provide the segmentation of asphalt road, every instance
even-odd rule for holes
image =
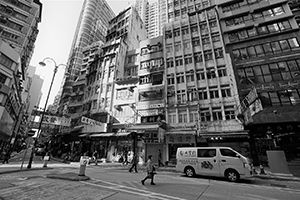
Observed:
[[[158,171],[158,175],[155,178],[156,185],[150,185],[149,179],[144,186],[140,181],[146,174],[143,170],[138,173],[130,173],[126,170],[93,166],[88,166],[85,174],[92,178],[88,181],[77,182],[45,178],[47,174],[72,172],[79,173],[77,168],[62,167],[51,170],[28,171],[10,174],[6,174],[0,175],[0,199],[19,200],[25,200],[37,199],[46,200],[51,199],[55,200],[66,199],[93,199],[120,200],[124,199],[137,200],[153,199],[164,200],[233,200],[292,200],[300,199],[300,182],[294,182],[288,183],[294,187],[280,187],[287,183],[277,182],[277,186],[274,182],[267,180],[261,180],[243,181],[239,183],[230,183],[223,179],[203,177],[189,178],[177,173]]]

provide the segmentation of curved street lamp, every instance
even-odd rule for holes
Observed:
[[[43,61],[39,62],[39,65],[43,66],[47,66],[46,65],[45,61],[47,60],[51,60],[54,64],[55,65],[54,70],[53,76],[52,79],[48,93],[45,104],[40,121],[38,129],[36,138],[35,139],[34,144],[32,148],[31,154],[27,168],[29,169],[31,168],[34,155],[34,150],[37,144],[37,141],[40,135],[40,133],[42,125],[45,112],[46,111],[49,98],[51,91],[55,76],[58,70],[59,65],[60,66],[64,66],[67,67],[67,65],[63,64],[61,64],[57,65],[54,59],[50,58],[51,57],[46,57]],[[67,74],[68,73],[64,74],[67,75]]]

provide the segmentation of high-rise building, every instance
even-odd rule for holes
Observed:
[[[300,18],[293,15],[297,13],[299,5],[299,1],[290,1],[289,5],[286,0],[264,0],[248,1],[218,0],[218,8],[220,25],[223,31],[224,41],[227,51],[231,56],[238,87],[242,102],[243,120],[245,125],[245,129],[249,130],[250,142],[254,164],[265,163],[267,162],[266,150],[278,149],[279,148],[285,151],[287,159],[290,160],[300,155],[299,147],[300,145],[299,129],[300,125],[300,114],[299,110],[300,100],[300,62],[299,58],[300,48],[300,39],[299,24],[295,19]]]
[[[38,32],[38,23],[41,22],[42,5],[39,0],[15,1],[9,0],[0,1],[0,80],[0,141],[0,149],[5,148],[14,143],[16,136],[19,131],[23,119],[23,115],[26,111],[27,99],[22,99],[22,92],[24,88],[22,84],[26,77],[26,72],[34,49],[34,45]]]
[[[27,68],[30,62],[34,49],[34,44],[36,40],[38,32],[38,25],[41,21],[42,11],[42,3],[38,0],[15,1],[9,0],[4,0],[0,2],[0,12],[1,10],[0,19],[0,38],[6,42],[12,47],[20,54],[21,60],[21,70],[23,78],[25,78]]]
[[[158,37],[158,36],[162,35],[162,30],[167,21],[167,14],[166,10],[167,0],[140,0],[136,0],[135,7],[144,23],[147,31],[147,37],[150,38]]]
[[[73,81],[77,79],[78,76],[85,73],[85,68],[82,67],[83,62],[83,48],[95,42],[100,41],[104,42],[109,22],[115,15],[110,7],[106,1],[107,0],[85,0],[83,4],[77,25],[67,64],[68,68],[66,69],[68,76],[64,78],[63,86],[61,92],[61,106],[68,102],[68,98],[72,90],[72,85]]]

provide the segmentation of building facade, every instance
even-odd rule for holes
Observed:
[[[299,54],[300,50],[299,41],[299,25],[287,2],[283,0],[269,0],[245,1],[237,2],[228,0],[226,1],[220,1],[218,6],[220,21],[224,37],[224,41],[227,51],[231,56],[240,95],[242,99],[247,95],[251,89],[255,89],[258,94],[259,105],[262,105],[263,110],[250,117],[250,119],[243,119],[246,123],[245,128],[249,130],[251,144],[252,154],[255,164],[263,163],[267,162],[266,150],[271,150],[279,148],[285,151],[288,160],[295,158],[300,156],[299,147],[300,143],[299,126],[300,117],[299,119],[300,86],[299,75],[300,65]],[[294,13],[297,7],[294,3]]]
[[[69,66],[66,70],[68,76],[64,77],[63,85],[61,91],[61,100],[60,113],[67,105],[69,100],[69,96],[72,91],[72,83],[76,80],[78,76],[85,73],[85,65],[83,65],[83,48],[95,42],[99,41],[104,42],[107,31],[109,24],[109,22],[115,15],[106,1],[107,0],[85,0],[83,4],[77,25],[70,52],[67,64]]]
[[[225,52],[221,28],[216,10],[216,5],[214,1],[202,1],[169,1],[168,6],[168,19],[169,23],[165,26],[164,33],[164,57],[166,65],[165,74],[165,90],[167,94],[166,101],[166,119],[167,123],[166,144],[168,147],[167,160],[174,161],[176,157],[176,151],[179,146],[229,146],[234,148],[244,154],[249,155],[248,133],[244,130],[243,125],[237,118],[239,107],[239,95],[236,85],[235,76],[231,62],[230,55]]]

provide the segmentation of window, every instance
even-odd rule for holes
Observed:
[[[167,75],[167,84],[170,85],[174,85],[175,84],[175,80],[173,75]]]
[[[202,108],[204,109],[200,109],[200,118],[202,122],[209,121],[211,121],[211,117],[210,112],[208,108]]]
[[[186,75],[186,81],[187,83],[195,81],[194,80],[194,73],[191,73],[187,72]]]
[[[170,113],[168,116],[168,123],[177,123],[176,120],[176,114],[174,113],[175,114],[171,113],[173,114]]]
[[[8,77],[2,73],[0,71],[0,83],[5,84],[6,81]]]
[[[231,90],[229,85],[223,85],[225,86],[221,86],[221,93],[223,98],[230,97],[231,97]]]
[[[183,46],[185,51],[186,50],[190,49],[190,41],[183,41]]]
[[[198,157],[215,157],[216,155],[216,149],[199,149],[196,151],[198,151],[197,153]]]
[[[182,27],[182,35],[186,35],[189,34],[189,30],[188,27]]]
[[[176,76],[177,84],[184,83],[185,82],[184,79],[184,73],[183,72],[181,73],[177,73]]]
[[[173,46],[171,44],[170,46],[166,46],[166,52],[168,53],[172,53],[173,51]]]
[[[224,66],[224,68],[218,69],[218,77],[223,77],[227,76],[227,70]],[[218,68],[219,68],[219,67],[218,66]]]
[[[222,156],[231,157],[239,157],[238,154],[233,151],[229,149],[220,149],[220,152]]]
[[[214,69],[212,68],[213,69],[208,69],[207,72],[207,79],[211,79],[216,78],[216,74]]]
[[[11,68],[13,64],[13,60],[12,60],[8,57],[2,53],[2,55],[0,52],[0,64],[1,64],[6,67],[9,68]]]
[[[210,88],[209,95],[210,93],[210,97],[211,99],[218,98],[219,98],[219,93],[217,88]]]
[[[175,60],[175,66],[182,66],[183,65],[183,61],[182,57],[176,57]]]
[[[201,62],[203,62],[202,53],[195,53],[194,55],[194,59],[196,63]]]
[[[299,44],[296,38],[292,38],[288,39],[289,44],[291,48],[292,49],[299,48]]]
[[[193,38],[192,40],[192,44],[194,47],[199,46],[200,46],[200,39],[198,38]]]
[[[185,55],[184,59],[185,63],[185,65],[191,64],[192,62],[192,56],[190,53],[189,55]]]
[[[221,121],[222,119],[222,112],[220,107],[216,108],[212,108],[212,112],[213,120],[216,121]]]
[[[197,80],[205,80],[205,74],[203,70],[199,71],[197,71],[196,74]]]
[[[178,118],[178,122],[181,123],[186,123],[187,121],[187,113],[180,111],[179,110]]]
[[[222,58],[224,57],[223,53],[223,49],[222,48],[218,48],[214,50],[215,56],[216,59],[221,58]]]
[[[206,35],[202,37],[202,43],[203,45],[208,44],[210,44],[210,40],[208,35]],[[202,30],[202,29],[201,28],[201,30]]]
[[[175,43],[175,51],[177,52],[181,50],[181,44],[179,43]]]
[[[225,114],[225,118],[226,120],[230,120],[235,119],[235,113],[234,106],[224,106]]]
[[[212,51],[210,50],[206,50],[208,51],[204,51],[204,57],[205,61],[212,60]]]
[[[185,90],[177,90],[177,101],[179,104],[182,103],[186,102],[186,95]]]
[[[190,111],[189,117],[190,119],[189,118],[190,121],[188,122],[197,122],[198,116],[198,115],[197,111]]]
[[[215,42],[221,41],[220,40],[220,34],[218,33],[213,33],[211,37],[212,37],[212,41]]]
[[[174,29],[173,33],[174,35],[174,37],[176,37],[180,36],[180,30],[178,29]]]
[[[199,100],[203,100],[208,99],[208,97],[206,89],[200,88],[198,89],[199,99]]]
[[[166,62],[167,62],[167,68],[171,68],[175,66],[174,65],[173,58],[168,58]]]

